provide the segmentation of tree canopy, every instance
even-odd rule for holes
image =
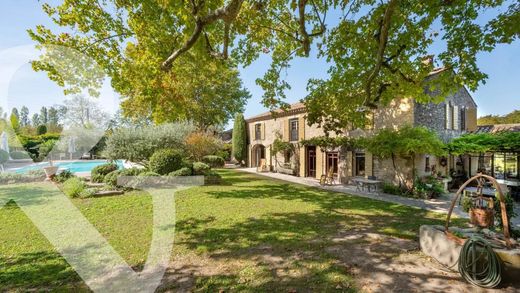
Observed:
[[[450,142],[447,146],[448,151],[452,154],[457,155],[470,154],[474,153],[497,152],[509,151],[512,152],[520,152],[520,132],[501,132],[496,134],[484,133],[477,133],[467,134],[461,137],[457,138]]]
[[[169,117],[186,117],[192,108],[191,99],[199,95],[190,84],[194,80],[209,84],[214,80],[236,78],[235,70],[238,65],[247,66],[264,54],[272,59],[270,68],[257,82],[264,90],[263,104],[272,108],[287,105],[282,101],[289,86],[283,74],[295,58],[307,58],[312,54],[325,59],[331,63],[327,78],[308,80],[309,95],[304,99],[309,111],[309,122],[321,124],[327,129],[336,129],[353,120],[363,120],[368,109],[387,104],[391,100],[400,96],[412,96],[421,102],[438,101],[464,84],[474,91],[487,77],[476,64],[477,53],[491,51],[499,44],[509,44],[520,37],[520,5],[517,1],[441,0],[410,1],[396,0],[377,1],[371,0],[340,1],[336,0],[146,0],[73,0],[54,7],[45,3],[42,8],[62,30],[48,28],[41,25],[30,31],[31,37],[41,45],[61,45],[76,49],[94,59],[111,78],[113,87],[130,101],[123,106],[136,105],[155,114],[161,119],[163,106],[172,111]],[[441,78],[428,78],[435,65],[424,59],[435,52],[440,64],[450,70]],[[78,83],[78,79],[66,80],[42,62],[33,63],[35,69],[49,71],[51,77],[69,87]],[[233,83],[233,91],[241,92],[240,83]],[[482,17],[483,12],[493,14],[492,18]],[[442,49],[435,51],[431,48],[436,44]]]
[[[478,125],[484,125],[505,124],[511,124],[520,123],[520,110],[515,110],[505,115],[488,115],[480,117],[479,117],[477,121]]]

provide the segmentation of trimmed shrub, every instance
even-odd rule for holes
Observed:
[[[209,172],[211,168],[210,167],[208,164],[201,162],[194,162],[193,165],[193,174],[196,175],[204,175]]]
[[[36,133],[37,131],[37,135],[43,135],[47,133],[47,126],[45,125],[39,125],[37,128]]]
[[[118,169],[117,165],[113,163],[106,163],[108,164],[99,165],[95,167],[91,170],[91,181],[95,183],[100,183],[104,181],[104,177],[108,174]]]
[[[0,164],[5,164],[9,159],[9,153],[3,150],[0,150]]]
[[[14,160],[29,159],[31,158],[29,154],[26,152],[18,151],[14,151],[10,153],[11,158]]]
[[[167,175],[170,176],[191,176],[192,174],[192,169],[187,167],[184,167],[180,169],[172,172],[169,174]]]
[[[143,172],[138,175],[138,176],[143,177],[161,176],[161,175],[155,172],[149,171],[145,172]]]
[[[171,149],[162,149],[164,150],[159,150],[154,153],[150,158],[149,165],[149,170],[153,172],[157,173],[161,175],[165,175],[170,173],[183,167],[183,157],[180,151]]]
[[[75,176],[74,175],[70,170],[64,170],[58,174],[54,176],[53,180],[59,183],[63,183],[69,179]]]
[[[119,175],[120,177],[120,170],[118,170],[111,172],[104,176],[103,182],[111,187],[116,187],[117,185],[117,179]]]
[[[62,188],[64,193],[68,196],[72,198],[79,197],[80,195],[86,187],[85,183],[80,179],[76,177],[73,177],[64,182]]]
[[[221,183],[222,181],[222,177],[216,171],[210,170],[204,176],[204,181],[205,185],[216,185]]]
[[[202,161],[207,164],[212,168],[220,168],[224,167],[225,163],[225,160],[221,157],[214,155],[210,155],[203,157]]]

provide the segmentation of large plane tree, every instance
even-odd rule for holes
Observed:
[[[520,36],[520,5],[519,1],[453,0],[426,0],[420,1],[398,0],[128,0],[66,0],[56,7],[46,4],[42,8],[62,30],[40,26],[29,32],[40,45],[54,44],[71,47],[95,59],[111,78],[114,88],[131,102],[126,103],[129,108],[150,111],[161,119],[163,109],[167,109],[179,117],[189,116],[193,98],[199,93],[190,83],[194,81],[211,84],[216,79],[226,80],[235,75],[237,66],[247,66],[264,54],[271,56],[271,67],[256,81],[264,90],[263,103],[270,108],[284,106],[285,91],[290,87],[283,74],[295,58],[305,58],[313,55],[329,60],[328,78],[309,80],[307,86],[309,93],[304,99],[309,109],[309,122],[322,124],[327,130],[335,130],[354,120],[361,122],[369,109],[385,105],[398,96],[412,96],[422,102],[439,101],[462,85],[474,90],[485,81],[487,76],[477,65],[477,54],[491,51],[499,44],[509,44]],[[435,52],[438,63],[446,68],[448,73],[436,78],[427,78],[435,65],[425,61],[425,57]],[[35,61],[34,68],[53,72],[48,66]],[[212,87],[203,89],[210,92],[209,99],[221,99],[221,96],[211,96]],[[437,94],[427,95],[425,88]],[[63,77],[49,74],[58,80]],[[233,99],[239,99],[234,95],[228,95]]]

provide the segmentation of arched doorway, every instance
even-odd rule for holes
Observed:
[[[262,144],[258,144],[254,146],[253,147],[251,151],[251,167],[259,167],[262,159],[265,159],[265,146],[261,145]]]

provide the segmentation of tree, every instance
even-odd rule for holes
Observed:
[[[115,129],[111,135],[106,139],[106,146],[103,155],[113,160],[122,159],[141,164],[146,166],[150,158],[155,151],[162,149],[180,149],[185,151],[186,148],[185,143],[187,137],[196,130],[192,124],[186,123],[172,123],[170,124],[164,124],[157,126],[147,126],[136,128],[123,128]]]
[[[263,104],[272,108],[282,105],[285,91],[291,87],[284,79],[283,71],[297,58],[306,58],[313,53],[331,62],[327,79],[311,79],[308,84],[309,94],[306,101],[309,111],[309,122],[324,125],[325,129],[336,129],[353,120],[363,120],[367,108],[383,106],[398,96],[412,96],[421,102],[438,101],[464,84],[474,91],[487,77],[477,66],[476,60],[478,53],[491,51],[499,44],[509,44],[520,37],[520,4],[516,1],[448,1],[428,0],[417,3],[396,0],[376,1],[370,0],[348,1],[326,0],[281,0],[261,1],[255,0],[157,1],[153,0],[133,1],[106,0],[100,3],[94,0],[65,1],[56,7],[44,3],[43,9],[60,28],[54,31],[41,25],[30,31],[31,36],[41,47],[50,44],[73,48],[95,60],[111,78],[114,88],[124,97],[142,102],[143,111],[154,112],[164,99],[178,103],[175,115],[185,115],[189,109],[182,101],[189,97],[183,94],[168,96],[162,87],[174,87],[168,91],[182,94],[182,87],[190,88],[191,79],[215,73],[219,76],[226,76],[226,70],[212,71],[207,65],[225,69],[234,68],[236,64],[247,66],[265,54],[272,59],[271,66],[257,82],[264,90]],[[81,74],[88,75],[88,71],[77,66],[78,74],[68,81],[66,76],[57,74],[56,68],[38,60],[32,64],[36,70],[45,70],[60,84],[72,87],[81,83]],[[444,48],[437,51],[440,64],[450,70],[441,78],[427,78],[435,65],[431,62],[425,62],[424,57],[432,53],[434,48]],[[495,18],[482,20],[479,16],[483,11],[495,13]],[[325,18],[328,13],[341,14],[340,18]]]
[[[93,99],[80,95],[76,95],[64,101],[64,110],[62,110],[64,114],[64,121],[68,127],[78,127],[89,128],[93,126],[105,129],[110,120],[109,114],[103,111],[97,103]]]
[[[208,133],[204,132],[197,132],[189,135],[186,139],[186,146],[188,151],[193,158],[198,161],[202,161],[203,157],[214,154],[222,148],[223,144],[222,140]]]
[[[11,126],[15,132],[16,133],[18,133],[20,129],[20,124],[19,119],[17,113],[16,113],[13,111],[10,116],[10,120]]]
[[[520,123],[520,110],[515,110],[503,116],[499,115],[488,115],[480,117],[477,121],[478,125],[483,125],[504,124],[511,124]]]
[[[232,137],[232,155],[238,162],[242,164],[247,158],[247,134],[246,123],[243,114],[240,113],[235,116],[233,132]]]
[[[31,122],[33,127],[37,127],[38,126],[40,122],[40,118],[38,114],[36,113],[34,113],[32,117]]]
[[[19,117],[20,125],[23,127],[29,126],[30,125],[29,116],[29,109],[25,106],[23,106],[20,111],[20,119]]]
[[[59,110],[55,107],[50,107],[48,110],[48,122],[49,126],[53,126],[55,127],[59,125],[60,119],[59,114]]]
[[[40,114],[39,116],[40,120],[40,124],[45,125],[49,124],[48,123],[48,109],[44,106],[42,106],[40,110]]]

